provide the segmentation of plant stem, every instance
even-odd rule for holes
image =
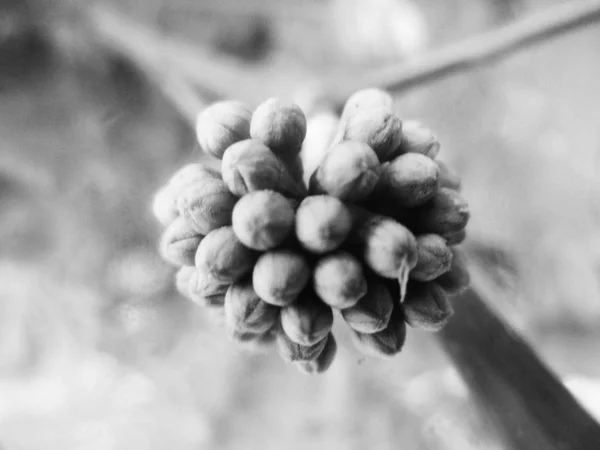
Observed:
[[[430,52],[411,61],[403,61],[389,66],[368,71],[358,76],[341,71],[324,83],[323,90],[337,106],[342,105],[351,93],[361,88],[374,86],[398,92],[439,80],[453,74],[471,71],[475,68],[538,44],[544,43],[555,37],[572,32],[593,23],[600,21],[600,0],[574,0],[545,10],[501,27]]]
[[[419,58],[372,70],[356,76],[355,71],[341,70],[323,82],[320,90],[334,105],[341,106],[352,92],[365,87],[375,86],[398,92],[435,81],[456,73],[467,72],[475,68],[537,44],[543,43],[554,37],[574,31],[600,20],[600,0],[573,0],[488,32],[428,53]],[[174,73],[182,83],[190,83],[204,92],[210,101],[220,98],[238,98],[251,102],[257,102],[267,96],[267,91],[277,92],[280,85],[284,84],[278,75],[258,68],[251,68],[236,61],[213,54],[196,46],[191,46],[176,39],[167,37],[105,6],[96,6],[90,9],[88,16],[91,28],[102,44],[114,51],[123,55],[147,72],[161,73],[167,70]],[[307,74],[299,74],[296,78],[303,78]]]
[[[600,448],[600,427],[578,403],[551,371],[541,362],[535,353],[519,335],[505,323],[487,306],[480,293],[473,288],[452,301],[456,313],[447,325],[437,334],[440,343],[467,383],[476,402],[500,432],[501,436],[509,448],[515,450],[576,450]]]

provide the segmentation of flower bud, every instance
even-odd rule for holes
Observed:
[[[342,124],[345,128],[338,138],[340,142],[347,141],[355,141],[364,143],[371,147],[381,162],[389,160],[394,157],[402,139],[402,130],[403,126],[401,120],[392,112],[385,108],[359,110],[342,120]]]
[[[452,253],[444,238],[435,234],[424,234],[416,237],[417,244],[418,258],[417,264],[412,270],[410,274],[410,278],[419,281],[430,281],[438,277],[449,270],[452,262]]]
[[[307,346],[296,343],[289,338],[280,327],[276,335],[276,340],[278,347],[279,353],[283,360],[287,362],[310,361],[317,359],[324,349],[328,340],[332,337],[331,333],[326,336],[325,338],[313,345]]]
[[[424,126],[421,122],[413,120],[403,121],[402,136],[402,140],[399,147],[400,153],[416,153],[424,155],[432,159],[436,157],[440,149],[440,143],[430,129]]]
[[[460,191],[461,187],[461,180],[459,176],[453,171],[448,167],[448,165],[441,161],[435,161],[438,166],[440,175],[440,179],[439,184],[440,188],[447,188],[452,189],[456,191]]]
[[[292,177],[298,185],[305,196],[306,191],[306,187],[303,180],[304,169],[302,164],[302,160],[299,154],[293,155],[287,158],[279,158],[285,166]]]
[[[251,271],[256,260],[256,253],[242,244],[233,231],[232,227],[228,226],[211,231],[202,241],[197,250],[195,258],[196,267],[201,271],[209,274],[219,282],[226,283],[231,283],[240,279]]]
[[[434,196],[438,188],[439,178],[438,167],[434,161],[420,154],[412,153],[401,155],[382,167],[379,180],[371,196],[380,196],[396,206],[405,207],[411,207],[422,205]]]
[[[185,165],[173,174],[168,183],[169,188],[171,189],[176,197],[181,190],[192,184],[200,183],[204,183],[210,180],[221,179],[220,173],[200,163],[190,163]]]
[[[350,213],[342,201],[334,197],[326,195],[320,195],[318,196],[311,196],[304,199],[297,210],[295,220],[295,229],[298,240],[304,248],[314,253],[321,254],[338,248],[348,236],[352,225]]]
[[[306,194],[306,188],[300,181],[295,179],[286,166],[268,147],[258,140],[244,140],[233,145],[227,149],[223,156],[222,165],[222,176],[230,191],[239,197],[251,192],[261,190],[273,190],[290,197],[301,198]]]
[[[239,200],[233,211],[232,218],[233,228],[239,240],[249,247],[256,250],[267,250],[278,246],[289,236],[293,229],[295,220],[294,210],[291,202],[275,191],[260,190],[247,194]]]
[[[466,238],[466,231],[467,230],[463,229],[452,233],[447,233],[443,236],[446,240],[447,241],[447,245],[452,246],[458,245],[459,244],[463,242]]]
[[[454,295],[462,293],[463,291],[467,289],[470,283],[470,275],[468,269],[466,257],[463,251],[458,248],[452,248],[452,252],[453,256],[450,270],[445,273],[436,279],[435,282],[449,295]]]
[[[299,344],[307,346],[313,345],[325,338],[332,328],[333,322],[333,313],[330,307],[322,302],[312,291],[308,290],[303,292],[299,299],[292,304],[285,307],[281,310],[281,326],[286,335],[293,341]]]
[[[275,98],[270,98],[258,106],[252,116],[250,130],[250,134],[253,139],[257,139],[261,141],[272,150],[274,154],[285,159],[292,155],[297,155],[301,148],[302,143],[306,135],[307,129],[306,117],[298,105]]]
[[[178,292],[183,296],[187,298],[191,298],[190,287],[190,280],[196,271],[195,267],[191,266],[185,266],[180,268],[177,272],[175,276],[175,286]]]
[[[250,109],[243,103],[236,101],[220,101],[209,106],[198,115],[196,126],[197,139],[203,151],[215,157],[221,159],[226,149],[235,143],[250,138],[250,124],[252,113]]]
[[[332,142],[338,126],[339,118],[332,112],[328,111],[324,111],[308,117],[307,134],[303,143],[300,155],[303,168],[303,181],[308,186],[310,178],[314,172],[321,163],[328,149]]]
[[[375,277],[371,277],[368,281],[368,289],[366,295],[359,300],[357,304],[352,307],[342,310],[341,313],[343,318],[353,330],[363,333],[373,333],[381,331],[386,328],[390,320],[394,306],[392,295],[384,283]]]
[[[225,298],[225,303],[224,307],[226,323],[226,328],[231,335],[238,335],[242,333],[264,333],[274,327],[277,322],[279,315],[279,308],[269,304],[260,299],[254,290],[250,279],[245,279],[232,284],[227,291]]]
[[[393,109],[393,97],[387,92],[378,88],[367,88],[356,91],[348,98],[344,106],[342,113],[342,118],[347,118],[359,111],[378,109],[385,109],[391,112]]]
[[[310,361],[297,361],[295,364],[300,370],[307,374],[317,374],[322,373],[328,370],[335,358],[337,351],[337,343],[333,334],[330,334],[322,353],[315,359]]]
[[[429,331],[438,331],[446,324],[453,312],[452,308],[443,289],[435,282],[413,282],[409,284],[406,297],[401,306],[403,313],[405,322],[412,327],[418,328]]]
[[[328,194],[343,200],[356,201],[366,198],[373,190],[379,178],[379,162],[376,154],[367,144],[349,141],[338,144],[330,148],[325,155],[320,165],[311,177],[309,185],[310,194]]]
[[[339,251],[321,257],[314,268],[313,279],[314,290],[323,301],[332,307],[342,309],[354,306],[367,292],[367,284],[361,263],[355,257],[348,253],[343,251]]]
[[[195,303],[201,306],[208,307],[223,307],[225,296],[230,284],[219,281],[208,273],[195,269],[189,280],[188,291],[190,294],[190,299]]]
[[[180,215],[185,218],[193,229],[202,234],[206,234],[215,229],[231,224],[231,215],[237,199],[228,189],[225,183],[219,179],[212,179],[208,178],[200,182],[194,183],[183,188],[177,199],[177,205]]]
[[[397,279],[401,288],[400,292],[403,299],[410,270],[416,266],[418,260],[416,239],[406,227],[392,219],[383,216],[371,214],[356,207],[353,211],[354,223],[348,242],[359,251],[366,263],[376,274],[385,278]]]
[[[288,305],[294,301],[307,284],[310,279],[311,273],[310,267],[303,255],[288,249],[278,249],[265,252],[258,259],[255,265],[252,276],[254,289],[263,300],[271,304],[281,306]]]
[[[216,172],[206,167],[199,163],[192,163],[184,166],[173,175],[167,184],[157,191],[154,198],[152,207],[154,215],[161,224],[165,226],[172,222],[179,214],[177,207],[177,197],[182,190],[189,185],[198,182],[203,182],[209,179],[219,179],[220,175]]]
[[[401,351],[405,342],[406,336],[406,326],[399,313],[393,313],[391,318],[387,326],[384,330],[373,333],[366,333],[354,332],[354,342],[356,347],[363,353],[367,355],[385,358],[392,357]]]
[[[470,213],[468,204],[462,196],[454,190],[447,188],[441,188],[430,201],[423,205],[413,209],[409,225],[412,230],[419,234],[428,233],[433,233],[445,236],[451,235],[465,228],[470,217]]]
[[[183,217],[178,217],[166,228],[161,238],[159,246],[159,251],[162,257],[167,261],[175,265],[188,266],[193,266],[195,254],[198,247],[204,236],[194,231]]]

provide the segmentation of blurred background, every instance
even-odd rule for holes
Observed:
[[[565,2],[554,0],[125,0],[0,0],[0,448],[5,449],[288,449],[502,449],[474,408],[467,390],[431,334],[410,330],[404,352],[388,362],[363,357],[352,348],[347,331],[339,329],[340,352],[328,374],[308,378],[272,354],[241,351],[205,314],[175,293],[172,269],[158,257],[156,249],[160,228],[149,211],[153,193],[183,164],[202,158],[188,120],[204,104],[223,94],[254,102],[272,95],[286,95],[309,104],[318,81],[332,73],[357,74],[383,64],[409,62],[427,52]],[[487,289],[499,313],[526,338],[572,392],[600,419],[600,268],[600,104],[599,26],[591,25],[469,73],[452,75],[396,95],[400,117],[420,119],[436,131],[443,145],[440,157],[460,173],[472,214],[466,246],[474,266],[485,275]],[[162,50],[181,62],[181,68],[157,57]],[[179,77],[181,71],[198,84],[192,91]]]

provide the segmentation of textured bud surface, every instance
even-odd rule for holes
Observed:
[[[384,283],[373,277],[368,280],[368,289],[366,295],[360,299],[356,305],[341,311],[342,316],[348,325],[356,331],[363,333],[373,333],[381,331],[386,328],[390,320],[394,306],[394,302],[391,293]]]
[[[334,197],[326,195],[320,195],[316,196],[311,196],[304,199],[296,212],[295,225],[296,236],[303,247],[311,252],[319,254],[333,250],[339,247],[345,240],[350,232],[352,223],[350,213],[344,203]]]
[[[298,296],[310,280],[311,270],[306,258],[301,254],[288,249],[278,249],[263,253],[258,259],[253,270],[253,282],[254,288],[260,297],[265,301],[272,304],[282,306],[292,303]]]
[[[454,246],[459,244],[463,242],[466,238],[466,231],[467,230],[463,229],[453,233],[446,233],[444,236],[449,246]]]
[[[349,253],[343,251],[339,251],[334,253],[326,255],[319,259],[314,269],[313,280],[314,290],[323,301],[333,307],[342,309],[353,306],[367,293],[367,284],[361,263],[353,256]]]
[[[428,203],[413,210],[414,213],[411,219],[411,224],[418,233],[433,233],[442,235],[442,236],[456,233],[465,228],[470,217],[470,211],[467,203],[461,195],[452,189],[446,188],[441,188]]]
[[[175,265],[193,266],[195,254],[198,247],[204,236],[194,231],[183,217],[178,217],[166,228],[160,240],[159,249],[161,256],[168,261]]]
[[[437,284],[442,287],[447,294],[454,295],[461,293],[470,285],[470,276],[468,270],[466,258],[463,251],[457,248],[452,249],[453,256],[450,270],[445,273],[435,280]]]
[[[244,103],[232,101],[215,103],[197,117],[197,138],[205,152],[221,159],[221,174],[198,163],[184,165],[156,194],[151,208],[158,221],[166,227],[160,242],[160,254],[173,264],[184,265],[176,274],[176,289],[201,307],[213,323],[224,326],[230,339],[246,349],[263,349],[276,342],[280,356],[308,375],[326,372],[335,358],[338,345],[332,333],[336,308],[351,331],[356,346],[364,353],[382,357],[394,356],[404,347],[407,324],[428,330],[439,330],[453,313],[448,298],[468,287],[469,275],[463,254],[453,246],[465,240],[469,213],[468,205],[458,192],[461,179],[442,162],[435,160],[441,147],[433,132],[418,121],[403,121],[396,115],[392,96],[383,90],[371,88],[355,92],[346,103],[340,118],[328,105],[312,112],[308,121],[298,105],[275,98],[268,99],[251,112]]]
[[[337,343],[332,333],[330,334],[323,350],[319,356],[315,360],[309,361],[299,361],[295,363],[300,370],[308,374],[316,374],[325,372],[329,369],[335,358],[337,351]]]
[[[219,179],[220,177],[218,173],[198,163],[192,163],[184,166],[175,173],[164,187],[158,190],[154,197],[152,207],[154,215],[161,224],[166,226],[174,220],[179,214],[177,207],[177,199],[182,190],[187,186],[193,183],[199,182],[203,182],[209,179]]]
[[[369,268],[379,275],[385,278],[397,279],[401,287],[401,297],[404,294],[409,272],[417,263],[418,259],[416,239],[406,227],[392,219],[380,215],[366,214],[358,212],[350,237],[350,241],[360,252]]]
[[[210,307],[219,307],[223,306],[226,293],[229,287],[229,283],[222,282],[214,278],[210,273],[206,273],[195,268],[193,273],[190,277],[188,284],[188,290],[190,294],[190,299],[195,303],[201,306]]]
[[[453,311],[444,291],[437,283],[433,282],[424,283],[420,282],[410,282],[405,300],[402,304],[402,309],[406,323],[413,327],[429,331],[437,331],[442,328],[453,313]]]
[[[362,352],[367,355],[386,358],[393,356],[401,351],[406,339],[406,326],[399,316],[399,314],[393,314],[388,325],[384,330],[374,333],[366,333],[354,332],[354,341],[357,348]]]
[[[237,199],[229,190],[224,182],[219,179],[207,179],[203,181],[194,183],[185,187],[177,198],[177,205],[180,215],[185,218],[193,229],[202,234],[206,234],[215,229],[231,224],[231,218],[233,209],[237,201]]]
[[[307,291],[294,303],[283,308],[281,312],[281,326],[286,335],[293,341],[299,344],[308,346],[313,345],[325,338],[331,329],[333,324],[334,317],[331,308],[322,302],[313,292]]]
[[[221,159],[226,149],[233,144],[250,137],[250,123],[252,114],[247,105],[237,101],[222,101],[213,104],[202,111],[199,115],[196,124],[196,132],[198,141],[203,151],[217,158]]]
[[[291,202],[277,192],[271,191],[255,191],[246,195],[239,200],[233,211],[232,218],[233,228],[237,236],[247,247],[258,250],[267,250],[275,247],[282,243],[294,229],[295,215]]]
[[[382,168],[380,178],[373,194],[382,196],[383,198],[390,199],[397,205],[401,207],[410,207],[422,205],[434,196],[438,188],[439,178],[439,170],[437,164],[432,160],[422,155],[414,153],[408,153],[410,154],[400,155]]]
[[[276,339],[280,356],[287,362],[306,361],[316,360],[323,351],[330,336],[330,334],[325,338],[313,345],[307,346],[296,343],[293,341],[280,329],[278,331]]]
[[[220,176],[218,172],[205,166],[200,163],[191,163],[185,165],[174,174],[169,181],[168,185],[176,197],[182,189],[191,184],[198,183],[198,182],[202,183],[208,180],[215,179],[220,179]]]
[[[377,109],[385,109],[391,112],[393,108],[393,99],[389,93],[383,90],[376,88],[366,88],[355,92],[348,98],[344,106],[342,114],[342,118],[349,117],[358,111]]]
[[[250,134],[252,138],[260,140],[277,155],[284,158],[298,154],[307,131],[307,126],[306,117],[298,105],[275,98],[271,98],[259,105],[252,115],[250,130]]]
[[[379,108],[377,109],[362,110],[354,113],[345,120],[345,128],[341,136],[341,141],[355,141],[364,143],[371,147],[381,162],[386,161],[392,158],[397,152],[396,150],[400,145],[402,138],[402,121],[386,108]]]
[[[223,179],[231,192],[238,196],[242,196],[250,192],[261,190],[273,190],[291,197],[303,197],[306,192],[304,185],[292,175],[284,163],[266,146],[258,140],[246,140],[237,143],[228,148],[224,154],[221,166]]]
[[[334,138],[339,122],[339,118],[332,112],[326,111],[314,115],[308,118],[308,127],[307,134],[302,147],[300,155],[303,168],[303,182],[308,186],[310,178],[321,162]]]
[[[208,273],[218,281],[224,283],[237,281],[252,270],[256,259],[256,253],[250,249],[244,246],[236,236],[232,228],[228,226],[211,231],[202,241],[197,250],[195,260],[196,267],[201,271]]]
[[[327,194],[348,201],[357,201],[366,198],[373,190],[379,178],[380,167],[377,155],[366,143],[348,141],[338,144],[329,149],[318,168],[311,177],[309,185],[310,194]]]
[[[412,120],[403,121],[402,140],[400,147],[400,153],[416,153],[421,154],[433,159],[438,155],[440,148],[440,143],[430,129],[424,126],[421,122]]]
[[[264,333],[274,327],[277,322],[279,315],[279,308],[264,302],[256,293],[253,288],[251,280],[248,278],[231,285],[227,291],[224,307],[227,331],[231,334],[250,333]]]
[[[435,234],[424,234],[416,237],[418,254],[418,260],[417,264],[410,274],[410,277],[418,281],[430,281],[438,277],[449,270],[451,265],[453,255],[444,238]]]

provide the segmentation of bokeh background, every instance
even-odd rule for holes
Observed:
[[[363,449],[502,449],[489,426],[480,419],[463,384],[431,334],[411,330],[404,352],[389,362],[363,357],[351,347],[346,330],[336,332],[342,342],[337,360],[327,374],[312,378],[281,362],[276,354],[246,352],[228,341],[207,316],[175,293],[172,269],[156,255],[160,228],[150,214],[152,195],[180,165],[202,158],[187,117],[221,86],[248,102],[271,95],[287,95],[300,101],[310,99],[317,81],[331,73],[351,74],[392,62],[408,61],[445,44],[467,38],[562,2],[555,0],[199,0],[106,0],[0,0],[0,448],[9,450],[70,449]],[[600,104],[599,26],[591,25],[493,64],[397,94],[397,107],[401,117],[418,118],[436,130],[443,145],[440,157],[460,173],[472,213],[467,246],[473,266],[482,273],[495,308],[521,333],[591,412],[600,418]],[[118,28],[121,39],[111,43],[89,23],[97,5],[105,5],[199,56],[197,80],[208,80],[209,88],[191,92],[165,81],[178,67],[147,67],[115,50],[129,43],[151,53],[157,48]],[[214,79],[220,67],[231,67],[230,78]]]

